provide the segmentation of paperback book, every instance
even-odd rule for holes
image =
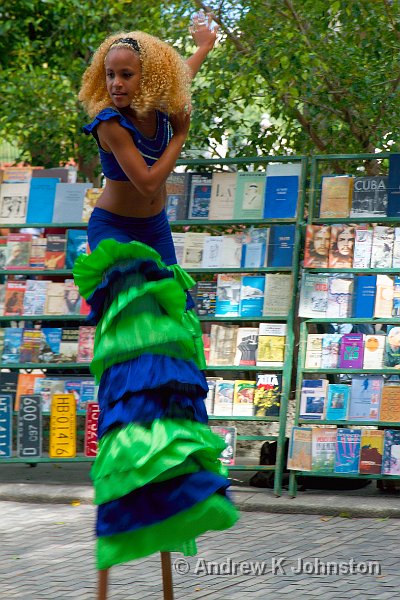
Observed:
[[[359,470],[359,466],[361,442],[361,429],[356,429],[338,428],[335,452],[335,460],[334,471],[335,473],[358,474]]]

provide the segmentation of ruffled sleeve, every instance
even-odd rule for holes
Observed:
[[[137,133],[137,130],[133,124],[123,115],[116,110],[112,108],[106,108],[101,111],[95,118],[92,122],[87,125],[83,127],[83,131],[86,135],[95,134],[96,129],[98,125],[102,122],[115,118],[117,119],[121,126],[134,132]]]

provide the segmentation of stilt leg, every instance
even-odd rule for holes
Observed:
[[[109,570],[107,569],[105,570],[99,570],[98,573],[98,600],[106,600],[107,598],[108,576]]]
[[[163,600],[173,600],[173,586],[171,564],[171,557],[170,552],[161,552],[162,577],[163,585]]]

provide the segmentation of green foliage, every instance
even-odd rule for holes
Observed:
[[[400,23],[396,3],[385,0],[336,0],[328,3],[324,0],[227,0],[223,3],[217,0],[206,3],[213,10],[220,25],[220,40],[193,84],[193,115],[191,132],[184,151],[185,156],[216,156],[225,151],[219,144],[226,143],[228,155],[373,152],[377,149],[399,150],[399,69]],[[66,162],[72,158],[95,175],[95,145],[79,132],[86,118],[76,99],[81,77],[93,51],[107,34],[120,30],[144,29],[170,42],[186,56],[195,49],[187,30],[190,14],[203,4],[197,0],[176,0],[166,3],[150,0],[140,3],[129,0],[15,0],[0,7],[1,127],[3,138],[18,142],[22,157],[44,165]]]

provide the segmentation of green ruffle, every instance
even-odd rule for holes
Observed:
[[[159,523],[130,532],[98,538],[97,545],[97,569],[104,569],[139,558],[145,557],[160,551],[181,551],[183,546],[207,531],[226,529],[234,525],[238,518],[238,512],[231,502],[221,495],[215,494],[206,500]]]
[[[207,470],[226,477],[229,472],[218,458],[225,447],[224,441],[212,432],[209,427],[200,423],[186,420],[157,419],[147,427],[135,423],[131,423],[122,428],[112,430],[102,437],[99,442],[98,453],[91,472],[95,490],[94,504],[101,504],[119,498],[149,483],[154,483],[171,479],[177,476],[202,470]]]

